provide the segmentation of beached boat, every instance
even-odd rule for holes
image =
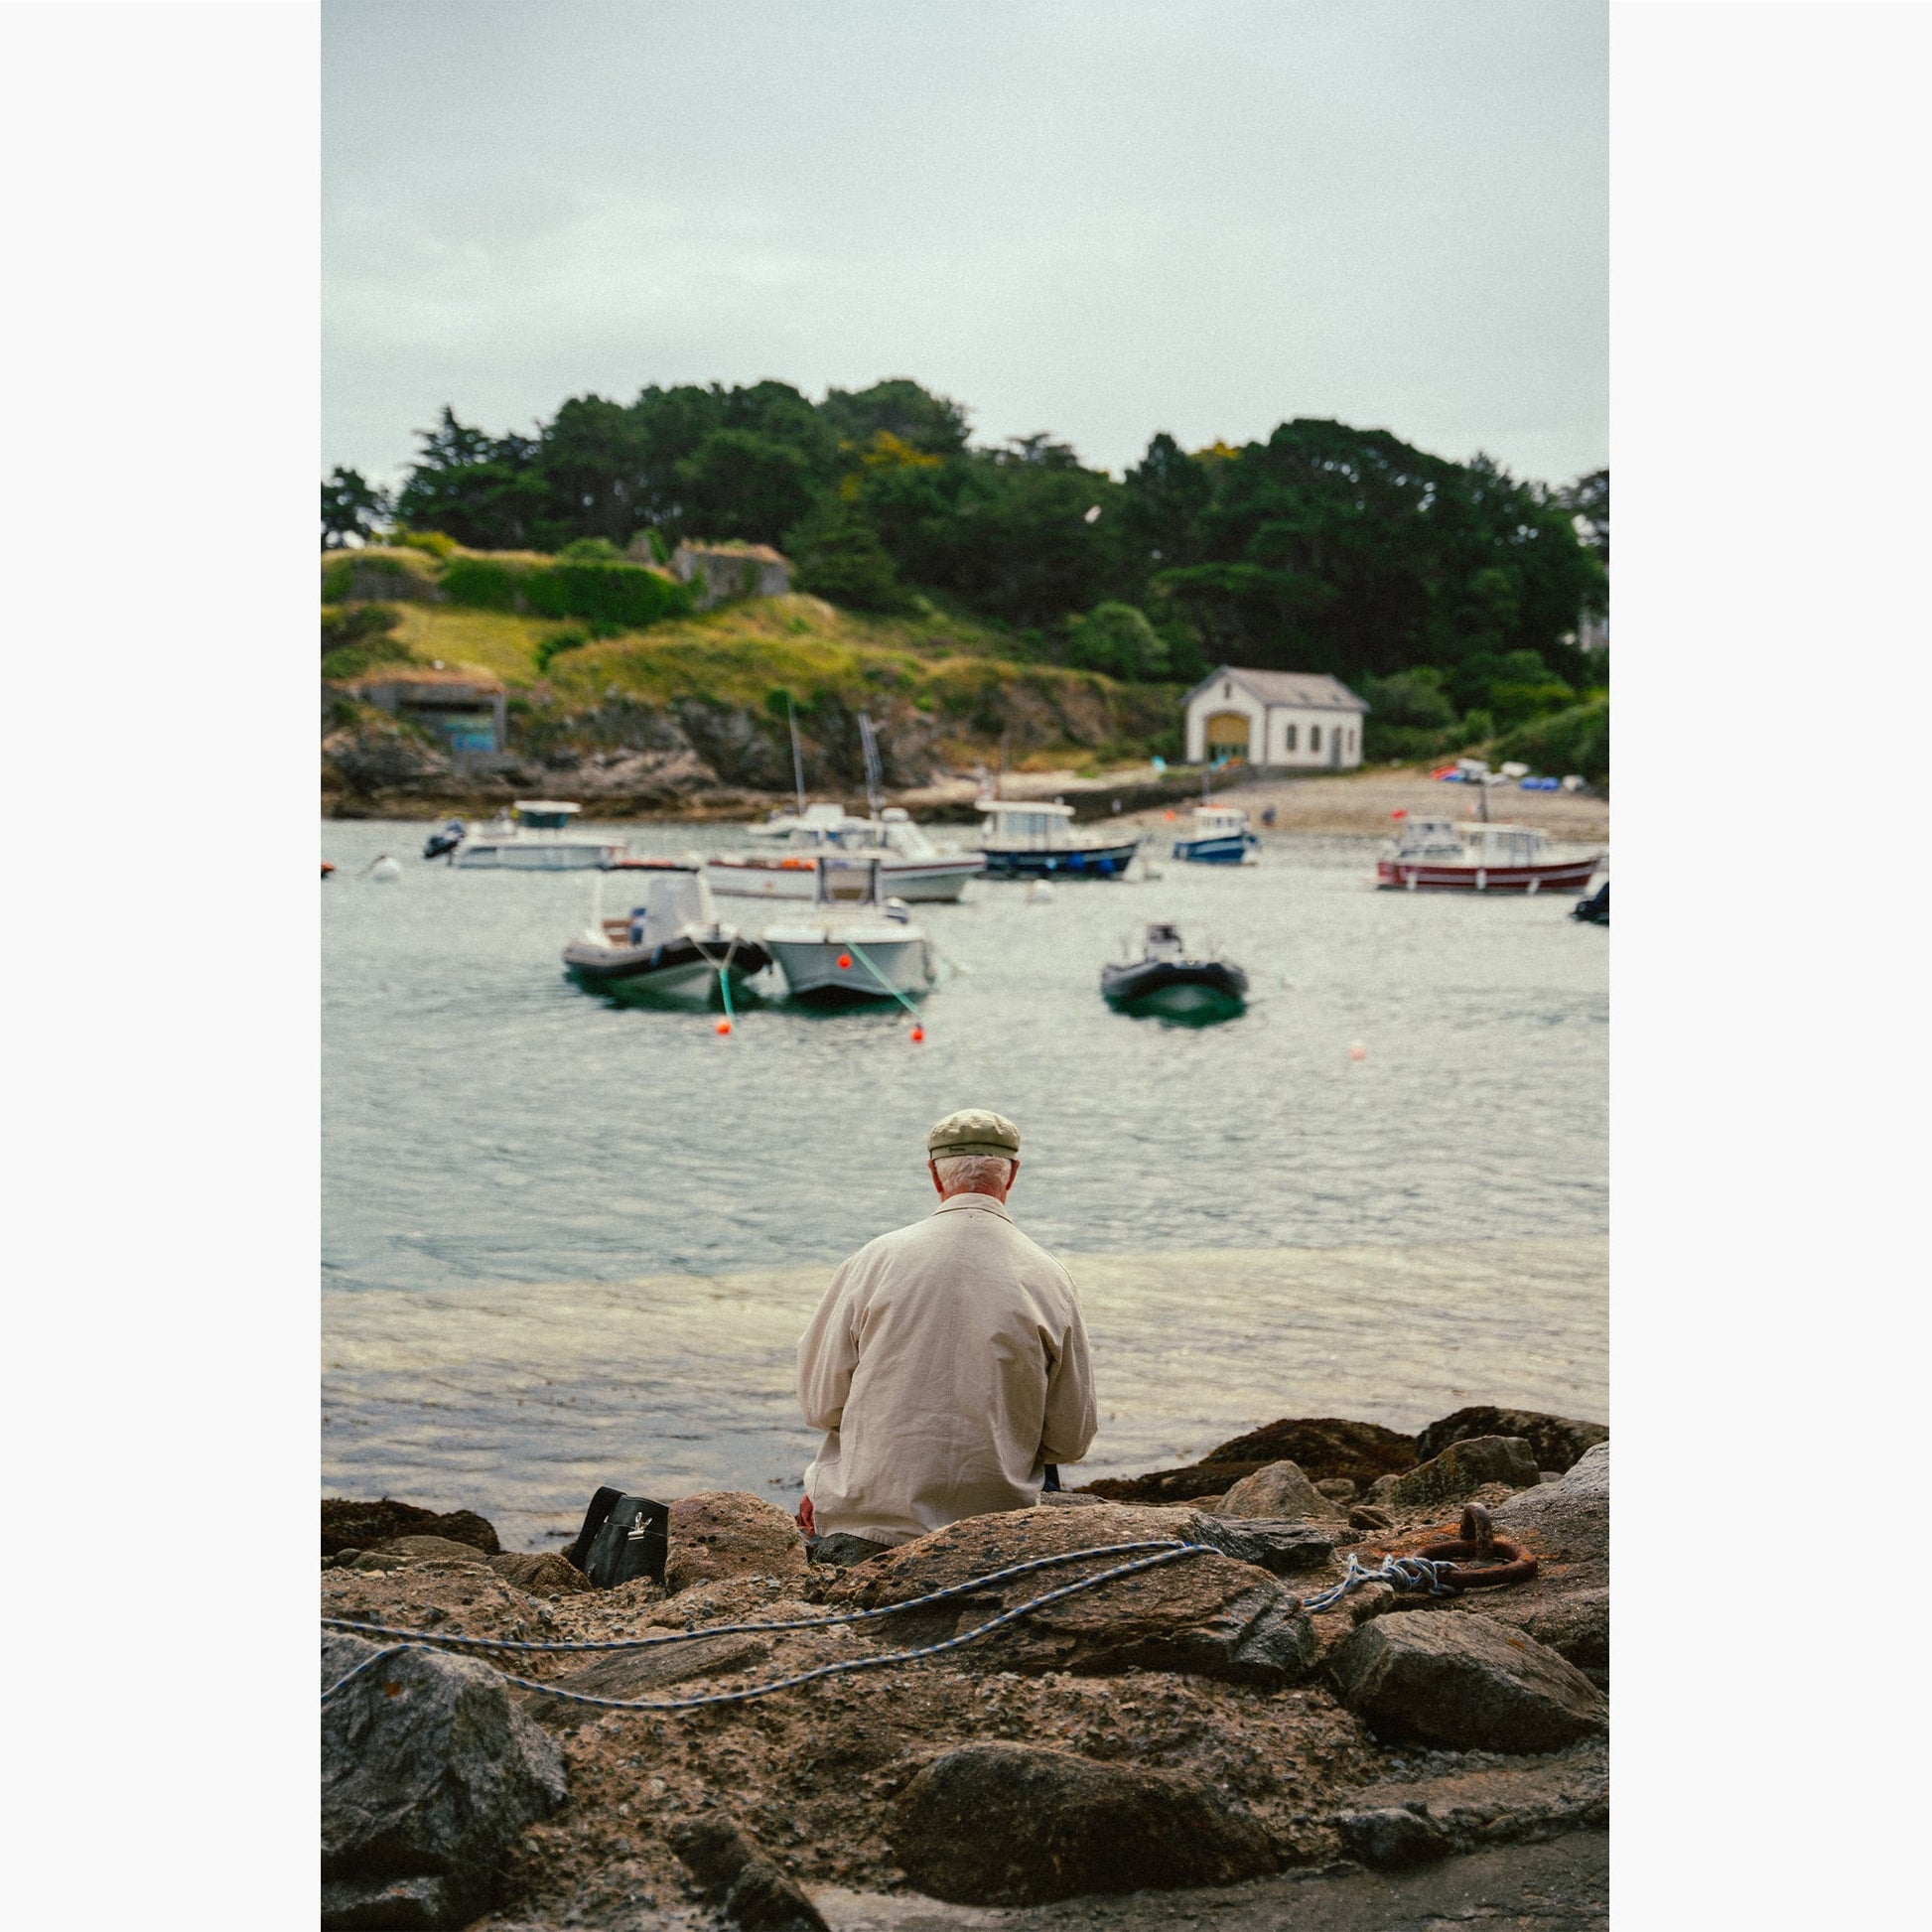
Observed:
[[[1173,858],[1192,863],[1231,864],[1255,863],[1260,841],[1250,827],[1247,812],[1239,808],[1212,805],[1204,801],[1193,808],[1191,829],[1173,843]]]
[[[1072,808],[1060,802],[982,800],[977,808],[987,816],[977,843],[990,876],[1013,878],[1118,878],[1124,874],[1143,841],[1140,834],[1126,840],[1097,838],[1071,831]]]
[[[733,992],[771,963],[767,949],[733,926],[721,923],[704,878],[694,868],[679,868],[650,879],[644,904],[633,909],[627,918],[607,919],[594,915],[594,923],[562,949],[567,974],[584,988],[621,1001],[682,1000],[724,1000],[723,979],[729,978]]]
[[[459,868],[516,869],[549,871],[603,869],[627,853],[624,843],[566,835],[581,806],[572,802],[548,800],[519,800],[514,803],[513,816],[500,813],[481,830],[467,834],[449,853],[449,863]]]
[[[1595,894],[1577,902],[1571,913],[1572,918],[1581,922],[1596,923],[1607,927],[1609,923],[1609,883],[1606,879],[1598,888]]]
[[[765,823],[749,829],[749,837],[767,849],[711,856],[706,865],[713,891],[722,897],[817,900],[818,857],[826,852],[879,857],[882,889],[892,896],[914,902],[956,902],[967,881],[987,870],[987,862],[978,852],[961,852],[938,847],[902,808],[888,807],[864,818],[850,813],[840,804],[815,804],[798,811],[778,813]]]
[[[1248,983],[1242,968],[1221,959],[1190,957],[1176,925],[1155,922],[1147,927],[1141,958],[1103,965],[1099,988],[1109,1005],[1123,1012],[1159,1014],[1174,1018],[1230,1017],[1244,1006]]]
[[[1437,890],[1534,894],[1544,890],[1576,891],[1586,888],[1603,860],[1599,849],[1572,856],[1553,856],[1546,834],[1534,827],[1484,821],[1460,823],[1441,816],[1406,819],[1377,862],[1377,883],[1382,889]]]
[[[813,876],[816,893],[815,906],[795,919],[767,928],[761,938],[783,974],[790,997],[821,1004],[852,1004],[888,999],[905,1000],[930,990],[934,975],[934,956],[928,939],[900,900],[880,897],[881,862],[876,855],[863,858],[828,852],[817,855]]]

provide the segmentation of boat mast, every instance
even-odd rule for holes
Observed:
[[[797,815],[802,819],[805,812],[805,800],[802,776],[802,757],[791,697],[787,692],[786,697],[787,718],[794,773],[794,783]]]
[[[861,712],[858,718],[862,743],[869,814],[877,819],[883,803],[883,773],[875,730],[868,714]]]

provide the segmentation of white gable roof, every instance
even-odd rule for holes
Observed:
[[[1221,665],[1188,693],[1187,705],[1217,682],[1231,679],[1266,707],[1340,710],[1366,714],[1368,705],[1334,677],[1326,674],[1279,672]]]

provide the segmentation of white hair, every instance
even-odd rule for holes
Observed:
[[[1016,1163],[1009,1158],[973,1155],[935,1157],[932,1164],[942,1189],[948,1195],[961,1191],[997,1191],[1009,1185]]]

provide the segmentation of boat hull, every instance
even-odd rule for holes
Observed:
[[[1230,1017],[1244,1009],[1248,982],[1241,968],[1219,961],[1146,961],[1102,968],[1101,991],[1108,1004],[1120,1012],[1195,1020]]]
[[[921,934],[855,942],[835,936],[822,938],[769,933],[764,944],[784,974],[788,995],[794,999],[823,1005],[860,1004],[921,995],[930,989],[932,977],[929,944]]]
[[[621,1002],[642,1004],[660,1002],[723,1004],[718,975],[720,962],[725,960],[734,992],[771,963],[769,952],[758,942],[740,938],[735,945],[725,942],[700,948],[689,940],[677,939],[655,947],[602,946],[589,941],[573,941],[562,950],[567,975],[584,988]]]
[[[1143,842],[1139,837],[1114,845],[1056,849],[981,847],[989,878],[1121,878]]]
[[[1173,842],[1172,856],[1176,860],[1190,863],[1238,865],[1246,862],[1250,854],[1258,850],[1260,840],[1253,832],[1197,839],[1178,839]]]
[[[779,900],[813,901],[816,897],[816,859],[808,857],[777,859],[719,857],[707,861],[705,875],[715,896]],[[931,861],[893,861],[882,856],[879,873],[880,893],[910,902],[957,902],[967,882],[987,869],[984,861],[976,854]]]
[[[466,842],[453,853],[450,863],[459,869],[505,869],[543,871],[606,870],[626,853],[623,845],[606,842],[526,841],[506,839]]]
[[[1381,889],[1535,894],[1544,891],[1581,891],[1601,865],[1600,853],[1570,861],[1486,868],[1452,861],[1384,859],[1377,863],[1377,883]]]

